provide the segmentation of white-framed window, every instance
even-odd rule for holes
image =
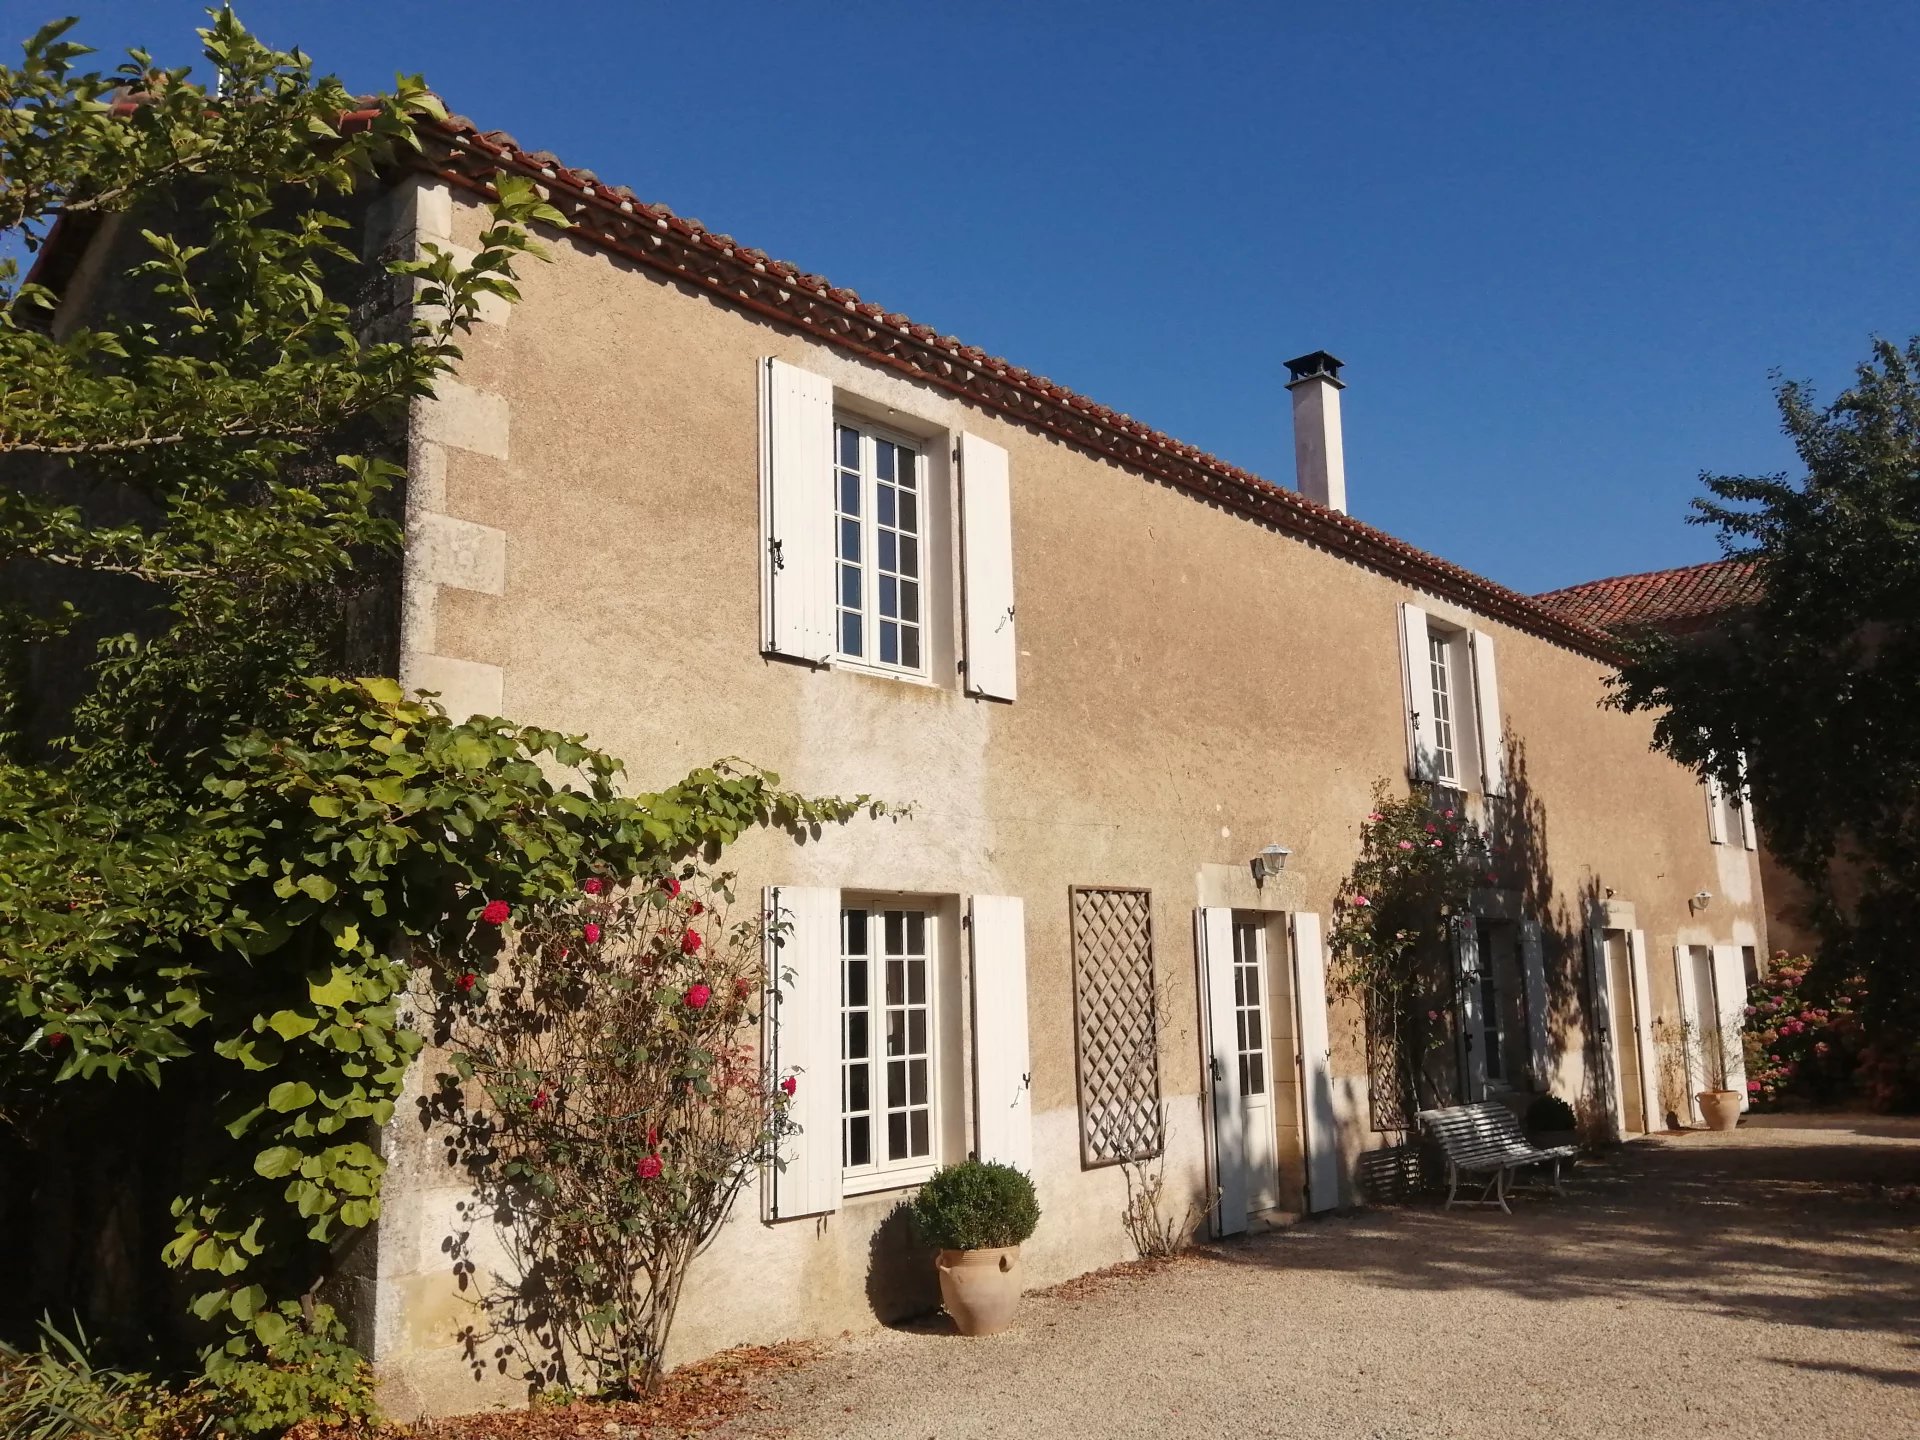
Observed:
[[[1505,998],[1500,981],[1501,962],[1504,957],[1493,926],[1481,921],[1479,926],[1478,945],[1479,971],[1477,981],[1480,990],[1478,1012],[1480,1031],[1478,1039],[1483,1059],[1485,1082],[1490,1086],[1503,1088],[1511,1084],[1506,1068]]]
[[[1493,635],[1437,618],[1413,603],[1399,606],[1402,665],[1410,778],[1464,792],[1477,789],[1491,799],[1505,796],[1507,789],[1505,755],[1507,741],[1500,704]]]
[[[911,1184],[929,1177],[939,1162],[940,1067],[935,1054],[939,1032],[938,913],[923,905],[847,903],[841,911],[841,1158],[846,1193]]]
[[[1430,629],[1427,635],[1429,690],[1434,738],[1433,751],[1433,779],[1450,784],[1458,784],[1460,772],[1457,738],[1457,704],[1451,640],[1448,636]]]
[[[835,655],[840,660],[892,673],[927,674],[925,541],[927,464],[920,444],[843,413],[835,416],[835,565],[834,569]]]

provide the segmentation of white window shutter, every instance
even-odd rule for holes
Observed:
[[[1463,1060],[1462,1075],[1466,1091],[1463,1101],[1476,1102],[1485,1098],[1487,1086],[1483,1028],[1481,1013],[1480,964],[1477,928],[1471,916],[1456,916],[1453,922],[1453,944]]]
[[[1551,1092],[1553,1069],[1549,1052],[1548,997],[1544,964],[1544,951],[1541,925],[1536,919],[1526,918],[1519,923],[1519,943],[1529,1035],[1529,1057],[1535,1088],[1544,1093]]]
[[[1477,630],[1470,633],[1469,641],[1474,687],[1477,733],[1484,793],[1491,796],[1505,796],[1507,789],[1507,782],[1501,708],[1493,636]]]
[[[1248,1186],[1243,1115],[1239,1082],[1237,1012],[1235,998],[1232,910],[1224,907],[1206,907],[1195,910],[1196,947],[1201,961],[1205,1006],[1216,1196],[1214,1233],[1224,1236],[1245,1231],[1248,1209]]]
[[[1291,918],[1293,972],[1296,1015],[1296,1042],[1300,1059],[1307,1186],[1307,1208],[1310,1214],[1333,1208],[1339,1204],[1341,1164],[1331,1082],[1325,960],[1321,916],[1312,912],[1296,912]]]
[[[834,430],[832,385],[826,378],[770,357],[761,364],[761,438],[763,651],[823,665],[834,654]]]
[[[1613,994],[1602,925],[1595,921],[1582,932],[1595,1028],[1600,1039],[1607,1084],[1608,1111],[1615,1140],[1625,1137],[1623,1074],[1626,1037],[1620,1035],[1617,1024],[1617,1001]]]
[[[1741,792],[1739,809],[1743,846],[1750,851],[1757,850],[1758,838],[1756,821],[1750,788],[1743,785]]]
[[[1726,825],[1726,809],[1723,788],[1717,777],[1709,776],[1705,783],[1709,839],[1711,844],[1725,844],[1727,840]]]
[[[769,1008],[770,1068],[776,1081],[794,1073],[798,1083],[789,1113],[800,1128],[782,1142],[778,1161],[768,1172],[768,1213],[771,1219],[784,1219],[833,1211],[840,1205],[842,1176],[840,994],[841,911],[839,891],[827,888],[782,886],[766,891],[768,926],[768,986],[775,998]]]
[[[959,436],[963,587],[965,689],[971,694],[1009,701],[1016,699],[1017,647],[1012,555],[1010,481],[1007,451],[970,432]]]
[[[976,1148],[979,1159],[1011,1165],[1031,1175],[1033,1167],[1028,1001],[1023,901],[1020,897],[978,895],[971,897],[969,919],[972,970]]]
[[[1431,781],[1435,774],[1436,731],[1433,714],[1433,693],[1428,642],[1428,624],[1426,612],[1410,603],[1399,606],[1403,688],[1403,709],[1406,721],[1409,776],[1416,781]]]
[[[1704,1011],[1712,1008],[1711,997],[1705,997],[1705,1004],[1697,994],[1690,947],[1676,944],[1673,949],[1679,1011],[1683,1026],[1697,1023]],[[1690,1119],[1699,1120],[1696,1094],[1705,1087],[1705,1080],[1701,1073],[1701,1059],[1694,1044],[1687,1044],[1684,1053],[1686,1090],[1685,1113]]]
[[[1664,1117],[1659,1114],[1659,1094],[1646,934],[1644,930],[1633,930],[1629,938],[1629,961],[1635,993],[1636,1034],[1632,1037],[1634,1054],[1640,1072],[1646,1130],[1651,1133],[1664,1122]],[[1622,1052],[1625,1053],[1625,1037],[1622,1037]]]
[[[1747,990],[1745,966],[1739,945],[1714,945],[1712,952],[1716,999],[1722,1044],[1726,1059],[1726,1085],[1740,1094],[1742,1109],[1746,1108],[1748,1095],[1742,1038],[1746,1014]]]

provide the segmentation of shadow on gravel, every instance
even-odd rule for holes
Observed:
[[[1889,1331],[1910,1336],[1920,1328],[1920,1144],[1912,1127],[1892,1131],[1905,1145],[1825,1137],[1804,1129],[1777,1145],[1743,1134],[1741,1144],[1718,1145],[1708,1138],[1628,1146],[1608,1160],[1579,1166],[1564,1199],[1526,1199],[1511,1217],[1494,1210],[1413,1206],[1314,1224],[1212,1250],[1223,1263],[1342,1272],[1384,1288],[1497,1290],[1546,1302],[1595,1299],[1665,1304],[1723,1315],[1827,1329]],[[1885,1382],[1920,1386],[1920,1376],[1895,1371]]]
[[[1903,1388],[1920,1389],[1920,1375],[1912,1372],[1834,1362],[1769,1357],[1774,1364],[1797,1370],[1821,1372],[1854,1377]]]

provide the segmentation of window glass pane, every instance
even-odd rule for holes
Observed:
[[[896,476],[896,447],[890,442],[883,440],[875,440],[876,474],[881,481],[892,481]]]
[[[896,522],[895,491],[891,486],[879,485],[876,494],[876,517],[882,526],[894,526]]]
[[[889,1009],[886,1013],[886,1054],[891,1057],[907,1054],[906,1018],[908,1013],[903,1009]]]
[[[897,568],[900,574],[909,578],[919,576],[918,541],[911,536],[903,536],[900,541],[900,554]]]
[[[857,520],[844,518],[840,521],[839,556],[842,560],[858,563],[861,555],[860,528]]]
[[[899,663],[904,667],[918,669],[921,664],[921,652],[918,628],[908,628],[903,630],[901,641],[901,658]]]
[[[926,913],[919,911],[907,911],[904,915],[904,943],[907,954],[924,956],[927,948],[926,939]]]
[[[844,1163],[849,1166],[864,1166],[871,1163],[871,1121],[865,1115],[849,1118],[846,1150]]]
[[[931,1154],[928,1113],[924,1108],[911,1112],[911,1155],[915,1157],[925,1157]]]
[[[861,512],[861,490],[860,479],[857,473],[840,472],[840,509],[845,515],[858,516]]]
[[[866,1064],[847,1066],[846,1108],[849,1112],[862,1113],[870,1109],[870,1086],[871,1066]]]
[[[865,1060],[869,1054],[869,1015],[865,1010],[849,1014],[846,1018],[845,1054],[849,1060]]]
[[[883,664],[899,664],[899,627],[893,621],[881,621],[880,632],[879,658]]]
[[[908,1011],[907,1054],[925,1054],[927,1050],[927,1014],[924,1008],[915,1008]]]
[[[903,447],[897,449],[898,469],[898,483],[903,489],[910,490],[916,486],[918,469],[916,453]]]
[[[846,426],[838,426],[837,433],[839,462],[841,466],[853,470],[859,470],[859,433],[856,429]]]
[[[1242,1053],[1238,1060],[1238,1067],[1240,1091],[1242,1095],[1252,1094],[1249,1057]]]
[[[861,657],[864,653],[861,618],[858,614],[843,613],[841,617],[841,637],[840,648],[842,653],[854,657]]]
[[[850,909],[842,913],[845,931],[845,953],[849,955],[867,955],[868,912],[860,909]]]
[[[917,514],[917,497],[912,493],[900,493],[899,498],[899,517],[898,528],[909,533],[918,533]]]
[[[909,1062],[909,1103],[916,1105],[924,1105],[928,1103],[928,1062],[922,1058]]]
[[[1264,1064],[1263,1056],[1256,1051],[1247,1057],[1249,1076],[1244,1092],[1249,1095],[1264,1095],[1266,1090]]]
[[[905,952],[905,940],[907,913],[898,909],[884,912],[886,954],[890,957],[899,956]]]
[[[916,1005],[926,1005],[926,961],[918,959],[912,959],[907,962],[908,982],[908,1003]]]
[[[888,1160],[897,1160],[909,1158],[907,1117],[905,1113],[896,1111],[889,1114],[887,1119],[888,1129]]]
[[[897,538],[893,530],[881,529],[878,534],[878,566],[884,572],[898,572]],[[891,606],[887,606],[882,613],[893,613]]]
[[[879,588],[879,612],[883,617],[898,618],[898,581],[891,575],[884,574],[880,577]],[[883,554],[892,537],[884,531],[881,538]]]
[[[861,585],[861,574],[857,567],[843,564],[839,567],[841,583],[840,605],[848,611],[857,611],[862,604]]]

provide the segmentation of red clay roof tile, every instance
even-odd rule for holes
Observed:
[[[1746,560],[1729,559],[1692,566],[1606,578],[1548,592],[1535,597],[1542,605],[1574,622],[1614,633],[1648,626],[1677,633],[1702,629],[1728,613],[1751,606],[1759,597],[1759,579],[1754,563]]]

